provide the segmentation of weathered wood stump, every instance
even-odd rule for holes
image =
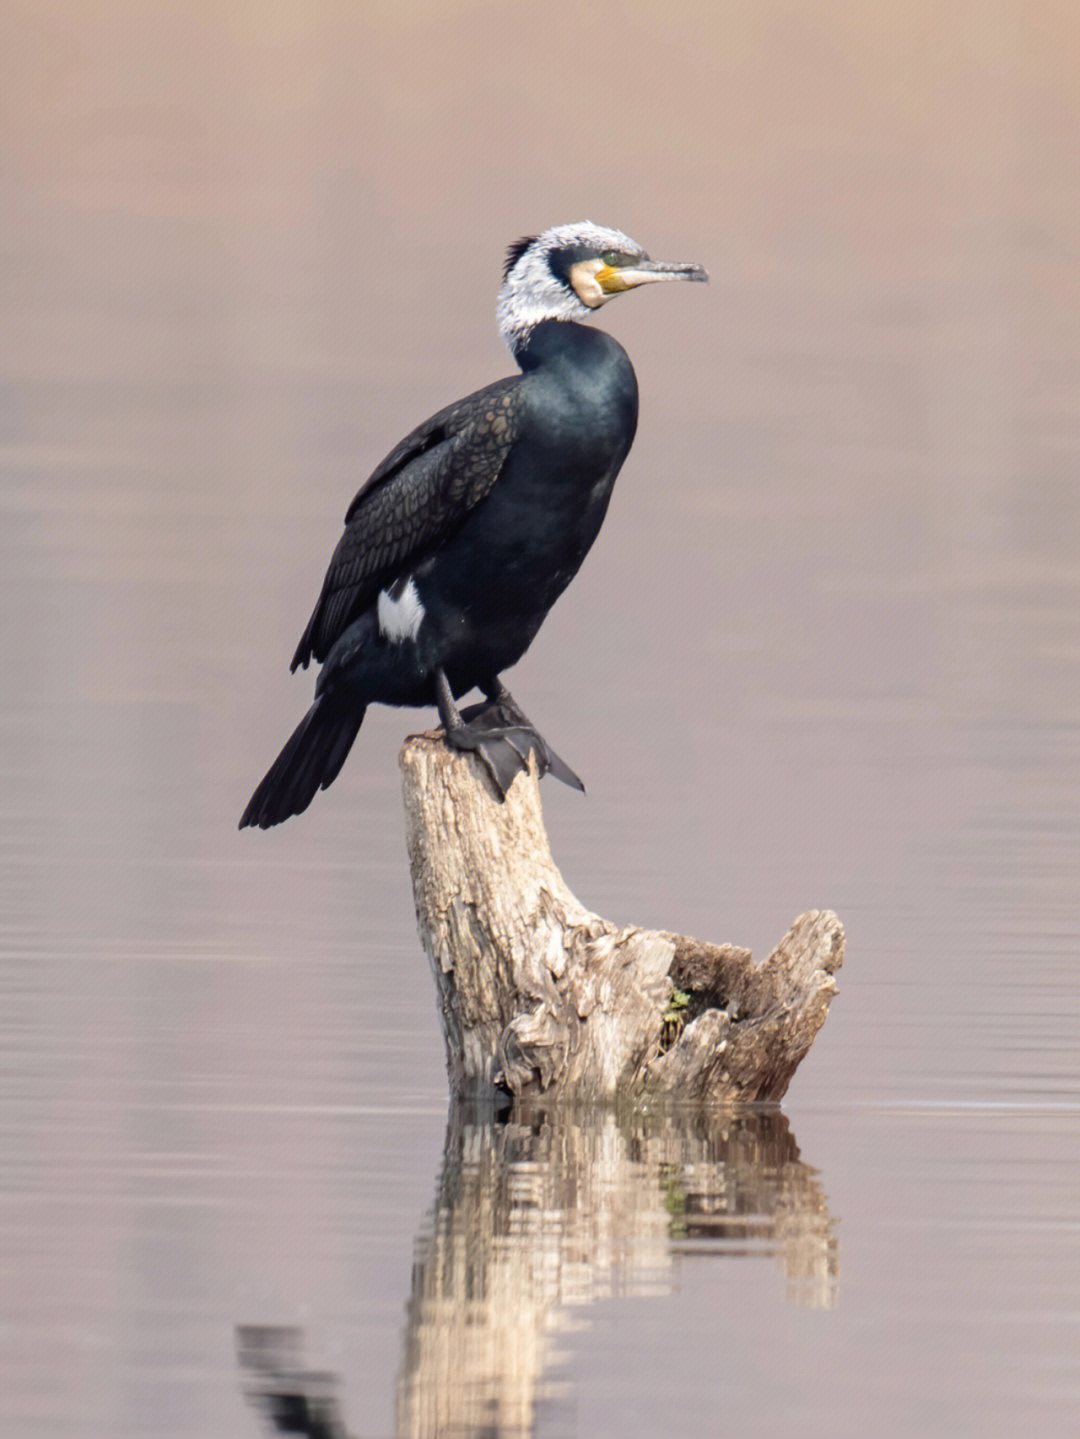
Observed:
[[[460,1095],[489,1095],[496,1090],[580,1100],[663,1094],[686,1100],[729,1104],[780,1099],[825,1019],[845,947],[842,925],[831,911],[805,912],[764,962],[756,965],[748,949],[611,923],[585,909],[567,887],[550,854],[535,772],[519,776],[502,804],[480,762],[446,747],[439,731],[408,738],[401,752],[408,847],[420,937],[431,962],[438,992],[451,1090]]]

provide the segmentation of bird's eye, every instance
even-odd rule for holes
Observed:
[[[623,257],[618,251],[612,250],[604,251],[600,258],[605,266],[612,268],[618,267],[622,262]]]

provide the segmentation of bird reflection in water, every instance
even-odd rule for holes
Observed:
[[[300,1329],[292,1327],[240,1325],[236,1331],[238,1361],[245,1375],[247,1396],[262,1414],[273,1432],[316,1439],[348,1439],[335,1395],[338,1380],[332,1373],[305,1368],[302,1363],[303,1337]]]
[[[802,1161],[786,1116],[775,1109],[740,1113],[582,1113],[518,1106],[503,1123],[456,1104],[450,1110],[444,1155],[431,1211],[417,1239],[397,1400],[397,1435],[420,1439],[451,1434],[521,1439],[535,1432],[538,1408],[557,1400],[558,1386],[547,1376],[557,1357],[557,1335],[580,1327],[587,1305],[609,1297],[665,1296],[672,1291],[674,1266],[695,1257],[772,1256],[784,1271],[790,1302],[812,1307],[831,1307],[839,1281],[835,1226],[816,1172]],[[240,1327],[237,1345],[250,1396],[277,1432],[336,1439],[346,1436],[329,1376],[303,1368],[300,1331]]]

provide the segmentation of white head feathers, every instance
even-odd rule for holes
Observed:
[[[561,273],[551,263],[564,257],[615,252],[623,256],[645,258],[645,253],[639,245],[619,230],[599,226],[590,221],[554,227],[537,236],[520,241],[509,249],[505,276],[497,301],[497,322],[500,335],[512,351],[517,352],[535,325],[544,320],[580,320],[588,317],[591,311],[571,285],[565,272]]]

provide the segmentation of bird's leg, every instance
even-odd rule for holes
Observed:
[[[528,727],[532,728],[531,722],[517,704],[510,692],[506,687],[498,675],[480,685],[481,690],[492,705],[498,707],[505,714]]]
[[[435,700],[440,720],[447,735],[463,727],[464,722],[455,702],[452,691],[444,671],[441,667],[437,667],[434,672]]]
[[[530,749],[526,743],[519,748],[508,726],[498,723],[498,719],[486,707],[480,715],[471,712],[468,723],[457,708],[448,679],[441,667],[435,670],[434,682],[436,703],[447,743],[455,749],[474,752],[483,763],[501,799],[505,797],[517,773],[528,769]],[[491,716],[486,723],[485,716]]]
[[[444,670],[436,669],[434,682],[436,703],[447,741],[455,749],[472,751],[482,761],[500,796],[504,799],[517,773],[528,770],[531,753],[536,753],[540,775],[550,772],[574,787],[584,788],[577,776],[550,750],[542,738],[516,705],[499,680],[483,689],[489,700],[487,705],[470,707],[464,715],[458,710]]]

